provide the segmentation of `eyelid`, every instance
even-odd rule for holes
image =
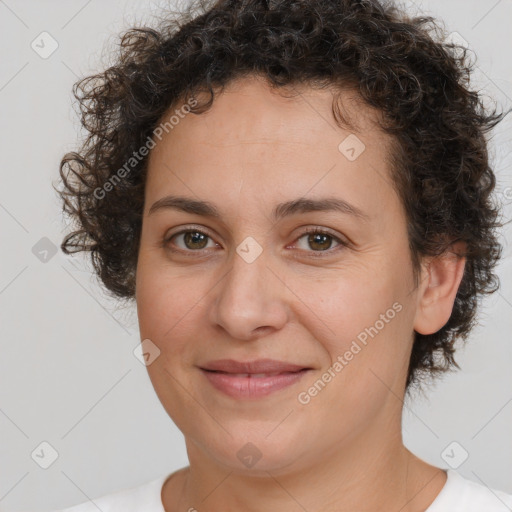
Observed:
[[[180,226],[179,230],[170,234],[166,234],[164,238],[169,239],[178,234],[181,234],[185,232],[196,230],[213,238],[209,229],[201,225],[197,225],[191,224],[190,225]]]

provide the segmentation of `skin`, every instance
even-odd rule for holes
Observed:
[[[403,207],[390,181],[387,160],[391,140],[375,124],[378,114],[346,90],[341,97],[349,118],[357,123],[357,135],[367,148],[352,162],[337,147],[354,130],[337,127],[331,113],[332,91],[302,87],[299,95],[289,99],[270,89],[262,79],[254,76],[233,82],[215,99],[211,110],[200,115],[187,114],[151,151],[146,185],[142,235],[137,269],[136,296],[141,338],[153,341],[161,354],[146,368],[162,405],[184,435],[190,465],[169,476],[161,492],[165,511],[277,511],[425,511],[447,481],[445,472],[422,461],[403,446],[401,431],[402,401],[414,330],[424,334],[436,332],[449,320],[465,261],[450,254],[423,262],[419,285],[415,289]],[[197,366],[223,357],[243,361],[269,357],[314,368],[297,383],[258,400],[235,400],[212,388]],[[298,403],[297,394],[309,389],[366,328],[375,324],[397,302],[403,307],[308,404]],[[336,211],[297,213],[273,223],[269,215],[276,204],[301,197],[320,198],[327,196],[341,198],[366,213],[367,221]],[[149,213],[152,203],[170,194],[211,202],[222,212],[220,220],[168,208]],[[163,239],[192,225],[208,234],[206,248],[179,235],[163,246]],[[261,254],[249,264],[235,250],[250,235],[262,248]],[[244,467],[236,453],[250,441],[262,455],[253,468]],[[317,227],[348,243],[343,247],[333,237],[319,245],[309,242],[305,227]]]

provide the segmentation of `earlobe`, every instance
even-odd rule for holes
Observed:
[[[458,242],[441,255],[430,259],[422,269],[421,284],[419,288],[417,308],[414,323],[414,330],[422,335],[432,334],[440,330],[448,321],[451,315],[456,295],[464,273],[466,258],[462,255],[466,246],[464,242]]]

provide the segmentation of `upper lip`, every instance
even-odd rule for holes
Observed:
[[[260,359],[246,362],[242,362],[230,359],[210,361],[200,367],[205,370],[227,372],[225,373],[244,374],[280,373],[285,372],[294,372],[309,368],[303,365],[299,365],[277,360],[269,359]]]

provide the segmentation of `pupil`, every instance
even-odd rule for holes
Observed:
[[[312,244],[312,248],[317,242],[321,245],[322,244],[322,240],[319,241],[319,239],[323,239],[323,243],[324,242],[330,238],[329,235],[321,234],[313,234],[309,236],[309,243]],[[320,247],[321,250],[325,250],[329,249],[330,243],[328,242],[326,247]]]
[[[185,233],[185,242],[188,246],[189,242],[193,245],[199,242],[200,247],[198,248],[203,248],[206,244],[206,237],[204,234],[197,232],[189,232]],[[203,242],[201,245],[201,241]]]

